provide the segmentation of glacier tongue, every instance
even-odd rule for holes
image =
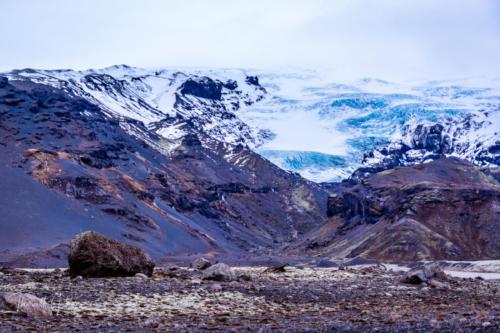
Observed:
[[[424,82],[397,84],[373,78],[367,78],[351,82],[337,82],[312,71],[278,72],[264,72],[233,69],[143,69],[120,65],[96,70],[77,71],[67,70],[16,70],[5,74],[11,79],[26,79],[58,87],[100,105],[111,118],[118,119],[123,128],[166,154],[172,153],[186,135],[196,134],[207,147],[214,140],[225,143],[229,152],[239,145],[247,146],[284,169],[296,172],[313,181],[337,181],[347,178],[358,168],[371,172],[394,166],[423,162],[445,155],[457,156],[482,165],[500,165],[500,81],[494,80],[476,83],[469,80]],[[161,137],[160,141],[151,138],[151,132]],[[229,160],[238,155],[230,153]]]

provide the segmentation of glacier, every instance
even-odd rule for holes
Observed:
[[[450,148],[443,155],[457,156],[483,165],[498,164],[494,157],[478,160],[478,156],[492,153],[500,143],[500,79],[469,79],[422,82],[394,83],[378,79],[367,78],[349,82],[334,82],[310,71],[303,75],[260,74],[262,84],[272,97],[239,112],[238,116],[250,126],[267,129],[274,134],[273,139],[266,142],[257,149],[261,154],[282,168],[299,173],[303,176],[317,182],[339,181],[348,177],[358,168],[379,163],[385,157],[378,151],[382,148],[399,149],[404,145],[407,159],[401,165],[427,161],[429,153],[425,148],[419,149],[411,142],[418,126],[444,125],[443,133],[450,141]]]
[[[317,182],[339,181],[349,177],[359,168],[389,163],[393,166],[424,162],[439,155],[457,156],[480,165],[500,165],[500,80],[492,78],[395,83],[375,78],[364,78],[357,80],[339,80],[322,72],[309,70],[267,71],[243,69],[163,68],[147,69],[119,65],[106,68],[82,71],[64,70],[16,70],[3,74],[14,80],[27,79],[60,88],[100,105],[110,117],[118,119],[122,127],[167,154],[188,134],[202,135],[202,143],[208,146],[220,141],[226,147],[228,159],[238,160],[238,145],[247,146],[283,169],[298,173],[310,180]],[[160,143],[149,141],[143,134],[148,129],[164,139]],[[208,86],[210,91],[195,91],[201,86]],[[186,89],[195,89],[190,93],[184,93]]]

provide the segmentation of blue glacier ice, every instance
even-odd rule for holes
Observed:
[[[279,161],[287,170],[299,171],[305,168],[314,167],[321,169],[336,167],[346,167],[346,161],[343,157],[308,151],[295,151],[273,150],[263,150],[258,152],[266,158],[272,161]]]

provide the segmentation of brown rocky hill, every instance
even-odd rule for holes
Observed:
[[[455,158],[443,158],[432,162],[408,167],[399,167],[374,174],[355,185],[339,185],[328,200],[329,222],[306,236],[299,248],[313,253],[341,257],[352,257],[361,256],[366,258],[395,261],[402,260],[446,259],[453,260],[500,259],[500,184],[495,177],[495,170],[482,170],[471,164]]]

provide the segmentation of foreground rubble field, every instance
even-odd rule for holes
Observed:
[[[206,331],[243,332],[248,331],[273,332],[296,331],[301,332],[374,331],[395,332],[411,330],[424,332],[431,331],[498,332],[500,328],[500,280],[449,278],[444,282],[433,286],[425,284],[415,285],[401,283],[402,274],[373,266],[340,270],[336,268],[286,267],[285,272],[267,270],[263,267],[247,267],[233,268],[239,279],[229,282],[202,280],[203,272],[191,269],[175,267],[156,269],[151,279],[143,276],[125,278],[71,279],[63,270],[37,271],[4,270],[0,275],[0,292],[19,292],[32,294],[45,300],[52,306],[53,316],[44,320],[26,317],[13,310],[0,310],[0,332],[51,332],[56,331],[109,332]]]

